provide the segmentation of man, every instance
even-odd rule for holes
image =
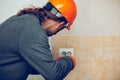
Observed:
[[[45,79],[46,80],[61,80],[75,67],[76,63],[75,59],[73,56],[69,56],[58,58],[55,60],[53,57],[49,48],[48,39],[47,37],[51,36],[64,29],[64,28],[68,28],[66,29],[70,30],[70,27],[74,20],[76,16],[76,7],[74,2],[72,1],[74,0],[49,0],[49,2],[42,8],[26,8],[20,11],[19,12],[17,15],[11,17],[5,21],[0,25],[0,80],[26,80],[29,74],[41,74]]]

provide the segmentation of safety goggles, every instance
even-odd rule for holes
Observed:
[[[67,27],[69,25],[67,21],[61,13],[49,2],[42,8],[44,9],[51,12],[51,13],[59,19],[59,21],[61,21],[65,22],[64,28],[65,27]]]

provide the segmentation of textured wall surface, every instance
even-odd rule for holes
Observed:
[[[74,48],[74,56],[76,57],[77,61],[77,67],[67,76],[65,80],[120,80],[120,36],[55,36],[57,37],[53,37],[53,43],[52,41],[53,48],[52,46],[54,57],[58,56],[59,47],[60,48]]]
[[[59,48],[70,47],[74,48],[75,52],[74,56],[75,55],[76,56],[78,64],[76,68],[67,76],[66,80],[120,80],[119,73],[120,75],[120,36],[116,36],[119,35],[120,35],[120,0],[75,0],[77,5],[78,14],[76,19],[72,26],[70,31],[66,31],[66,29],[57,34],[59,36],[53,37],[54,40],[52,41],[51,39],[50,43],[53,50],[54,56],[57,56],[58,50]],[[7,19],[9,17],[16,14],[18,11],[19,10],[29,6],[31,4],[37,7],[38,6],[42,6],[49,0],[0,0],[0,23]],[[43,78],[41,79],[42,78],[38,75],[39,76],[31,76],[27,79],[30,80],[44,80]],[[112,36],[99,36],[101,35],[114,35]],[[96,36],[92,36],[93,35],[97,35]],[[91,36],[87,36],[90,35],[92,35]]]

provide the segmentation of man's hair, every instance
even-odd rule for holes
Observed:
[[[46,10],[43,8],[38,8],[37,6],[37,8],[33,6],[32,8],[24,8],[24,9],[19,11],[17,14],[17,16],[19,16],[27,14],[31,14],[35,15],[39,20],[41,25],[41,21],[42,23],[46,18],[50,19],[61,22],[62,20],[63,22],[63,17],[59,17],[61,18],[57,17],[50,12]]]
[[[43,22],[44,20],[47,15],[44,9],[40,8],[33,7],[31,8],[24,8],[24,9],[19,11],[17,14],[17,16],[19,16],[27,14],[32,14],[35,15],[39,20],[41,24],[42,20]]]

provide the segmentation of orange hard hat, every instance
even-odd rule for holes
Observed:
[[[68,22],[68,26],[66,27],[69,31],[70,29],[70,27],[75,19],[77,14],[76,4],[75,4],[74,0],[49,0],[50,3],[62,14],[67,21]]]

